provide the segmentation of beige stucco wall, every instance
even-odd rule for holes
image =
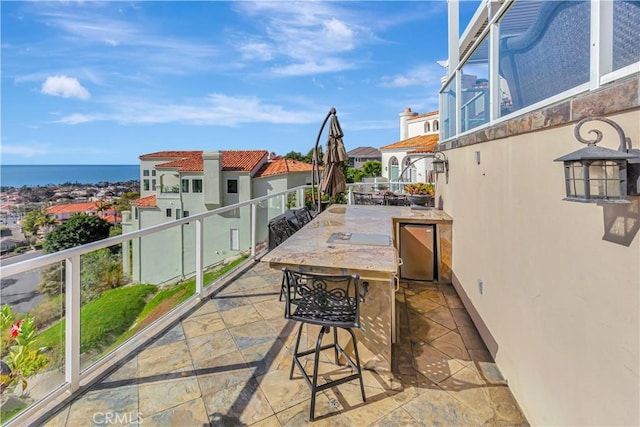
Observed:
[[[467,295],[488,329],[484,335],[509,386],[532,425],[640,425],[639,337],[640,329],[640,197],[628,198],[634,203],[620,206],[565,202],[563,165],[552,160],[583,147],[573,136],[574,123],[563,126],[449,150],[450,171],[447,184],[444,176],[439,176],[438,191],[444,210],[453,217],[453,280]],[[621,125],[637,149],[640,143],[640,112],[636,110],[609,117]],[[597,127],[614,139],[600,145],[616,149],[619,141],[608,125],[600,123]],[[475,162],[475,151],[480,151],[480,165]],[[483,280],[483,294],[479,291],[478,280]]]

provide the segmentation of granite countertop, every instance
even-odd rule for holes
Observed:
[[[339,273],[359,274],[364,277],[372,277],[389,278],[396,274],[398,267],[398,254],[393,244],[395,223],[400,222],[430,223],[443,221],[450,222],[452,218],[441,210],[412,210],[408,207],[356,205],[332,205],[317,217],[283,243],[266,254],[261,260],[276,268],[287,266],[309,271],[327,270]],[[352,244],[348,238],[337,243],[335,233],[341,233],[346,236],[357,235],[358,239],[354,238]],[[379,245],[382,236],[388,236],[390,245]],[[369,240],[377,244],[365,244]],[[367,234],[372,235],[367,239]]]

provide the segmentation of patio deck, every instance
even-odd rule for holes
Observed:
[[[296,323],[283,318],[283,303],[278,301],[281,274],[258,262],[249,267],[243,274],[161,335],[117,366],[110,374],[90,387],[43,423],[48,426],[62,426],[130,424],[186,426],[221,425],[283,426],[308,424],[310,391],[300,374],[294,371],[294,379],[289,379],[292,343],[296,330]],[[317,394],[315,425],[348,426],[466,425],[529,425],[491,358],[452,286],[412,282],[403,284],[398,294],[401,334],[400,342],[393,349],[393,373],[364,370],[366,402],[362,402],[357,380]],[[319,369],[325,379],[343,373],[345,368],[333,365],[327,357]]]

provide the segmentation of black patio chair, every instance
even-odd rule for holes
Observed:
[[[363,402],[366,400],[356,338],[353,328],[359,328],[359,303],[364,300],[367,290],[366,281],[360,289],[359,275],[324,275],[295,272],[285,268],[283,272],[283,278],[286,288],[285,318],[300,321],[289,379],[293,378],[294,367],[297,366],[311,389],[310,421],[314,421],[316,393],[323,390],[354,380],[359,379]],[[334,349],[335,364],[339,366],[339,352],[354,372],[347,376],[318,385],[318,372],[320,351]],[[321,326],[316,343],[315,348],[299,351],[302,329],[305,323]],[[355,360],[350,357],[339,343],[337,337],[337,328],[342,328],[349,332],[353,341],[354,354]],[[314,367],[312,377],[307,373],[299,359],[299,357],[314,354]],[[331,332],[333,328],[333,343],[322,345],[323,336]]]
[[[276,217],[269,221],[268,225],[269,233],[269,249],[272,249],[277,246],[281,244],[291,236],[297,231],[285,214],[283,214]]]
[[[354,192],[354,200],[356,205],[369,205],[373,204],[372,195],[368,193],[366,193]]]
[[[308,223],[313,219],[311,213],[308,208],[304,207],[294,211],[294,214],[297,220],[297,221],[300,225],[300,227],[302,227]]]

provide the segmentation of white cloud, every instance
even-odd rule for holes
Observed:
[[[100,121],[109,121],[125,124],[148,124],[175,123],[183,125],[212,126],[233,126],[251,123],[290,124],[303,124],[316,122],[323,112],[315,110],[290,108],[266,102],[254,96],[231,96],[215,93],[199,100],[192,100],[179,104],[163,104],[128,98],[124,99],[111,100],[109,106],[113,112],[89,114],[74,113],[57,119],[55,123],[74,125]]]
[[[238,47],[242,53],[243,59],[248,60],[252,60],[254,59],[264,61],[268,61],[274,58],[274,53],[270,44],[263,42],[250,42],[243,44]]]
[[[90,122],[96,120],[96,116],[93,116],[82,114],[75,113],[64,117],[56,121],[58,123],[70,124],[72,125]]]
[[[283,76],[297,76],[341,71],[351,69],[355,67],[355,65],[346,60],[344,61],[337,58],[328,58],[320,62],[310,61],[301,62],[272,68],[272,72],[276,75]]]
[[[259,38],[255,35],[237,34],[236,48],[245,54],[245,58],[267,61],[277,60],[288,65],[276,65],[270,69],[275,75],[282,76],[302,75],[335,72],[356,68],[362,61],[357,52],[359,48],[375,39],[369,27],[362,24],[362,17],[346,8],[334,3],[309,2],[287,3],[285,7],[279,2],[238,2],[234,6],[245,17],[253,17],[262,34]],[[257,46],[263,52],[269,52],[261,56],[255,55]],[[246,56],[246,52],[255,53],[250,57]]]
[[[20,155],[26,157],[30,157],[47,154],[49,152],[41,146],[10,145],[2,143],[0,146],[0,152],[4,155]]]
[[[398,88],[414,86],[421,86],[440,87],[440,79],[445,73],[441,67],[435,63],[433,64],[426,64],[414,67],[403,74],[399,74],[392,76],[383,76],[379,85],[379,86],[387,88]]]
[[[111,16],[111,10],[104,6],[110,3],[92,2],[86,7],[77,8],[61,7],[54,1],[39,9],[40,17],[46,25],[60,31],[60,38],[65,45],[72,45],[79,49],[87,49],[87,55],[82,59],[84,63],[99,57],[101,66],[114,69],[124,62],[130,66],[135,64],[144,70],[148,69],[171,74],[185,74],[193,70],[201,71],[211,66],[211,59],[219,52],[211,44],[211,40],[194,40],[168,35],[157,29],[147,22],[133,19],[127,20],[128,15]],[[48,54],[53,57],[67,54],[66,48],[61,50],[54,48]],[[127,4],[127,7],[136,8],[134,4]],[[144,49],[144,54],[140,54],[140,49]],[[105,49],[106,45],[114,49]]]
[[[354,35],[354,31],[348,27],[345,23],[335,18],[331,18],[331,19],[323,23],[324,28],[324,32],[328,39],[338,42],[351,41]]]
[[[52,76],[48,77],[42,86],[41,92],[46,95],[59,96],[66,98],[90,99],[90,95],[89,91],[81,85],[79,81],[75,78],[64,75],[59,75],[57,76]]]

